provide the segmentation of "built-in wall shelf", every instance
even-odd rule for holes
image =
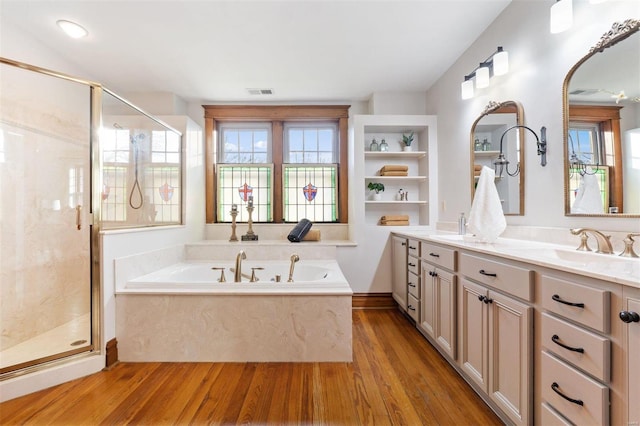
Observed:
[[[498,151],[493,150],[489,151],[474,151],[474,155],[477,157],[489,157],[498,156],[500,152]]]
[[[383,176],[375,175],[373,176],[365,176],[366,181],[367,180],[393,181],[399,181],[406,182],[410,181],[423,182],[427,180],[427,176]]]
[[[398,158],[411,159],[409,158],[418,159],[423,158],[427,155],[427,151],[365,151],[365,158]]]
[[[366,199],[365,204],[384,204],[391,205],[389,204],[398,205],[407,205],[416,204],[423,205],[427,204],[427,201],[423,200],[413,201],[398,201],[392,200],[386,201],[382,200],[378,201],[372,200],[367,200]]]

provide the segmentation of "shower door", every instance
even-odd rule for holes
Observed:
[[[91,253],[92,242],[91,203],[91,103],[92,87],[88,84],[34,68],[19,68],[2,61],[0,68],[0,306],[2,330],[0,338],[0,373],[4,377],[20,370],[92,350],[92,276]]]

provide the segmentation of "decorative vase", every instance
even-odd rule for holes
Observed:
[[[412,151],[412,145],[403,145],[403,151],[409,152]]]
[[[375,193],[375,192],[371,195],[371,199],[374,201],[381,201],[382,197],[383,196],[379,193]]]

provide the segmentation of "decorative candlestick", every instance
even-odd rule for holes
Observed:
[[[241,237],[242,241],[257,241],[259,236],[255,234],[252,228],[252,213],[254,209],[253,202],[253,196],[249,196],[247,205],[248,217],[248,230],[246,234]]]
[[[229,240],[231,242],[238,241],[238,239],[236,235],[236,218],[238,214],[237,204],[232,204],[232,208],[230,213],[232,217],[232,223],[231,228],[232,226],[232,232],[231,236]]]

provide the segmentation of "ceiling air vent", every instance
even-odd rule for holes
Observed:
[[[270,89],[249,88],[247,90],[250,95],[272,95],[274,90]]]

